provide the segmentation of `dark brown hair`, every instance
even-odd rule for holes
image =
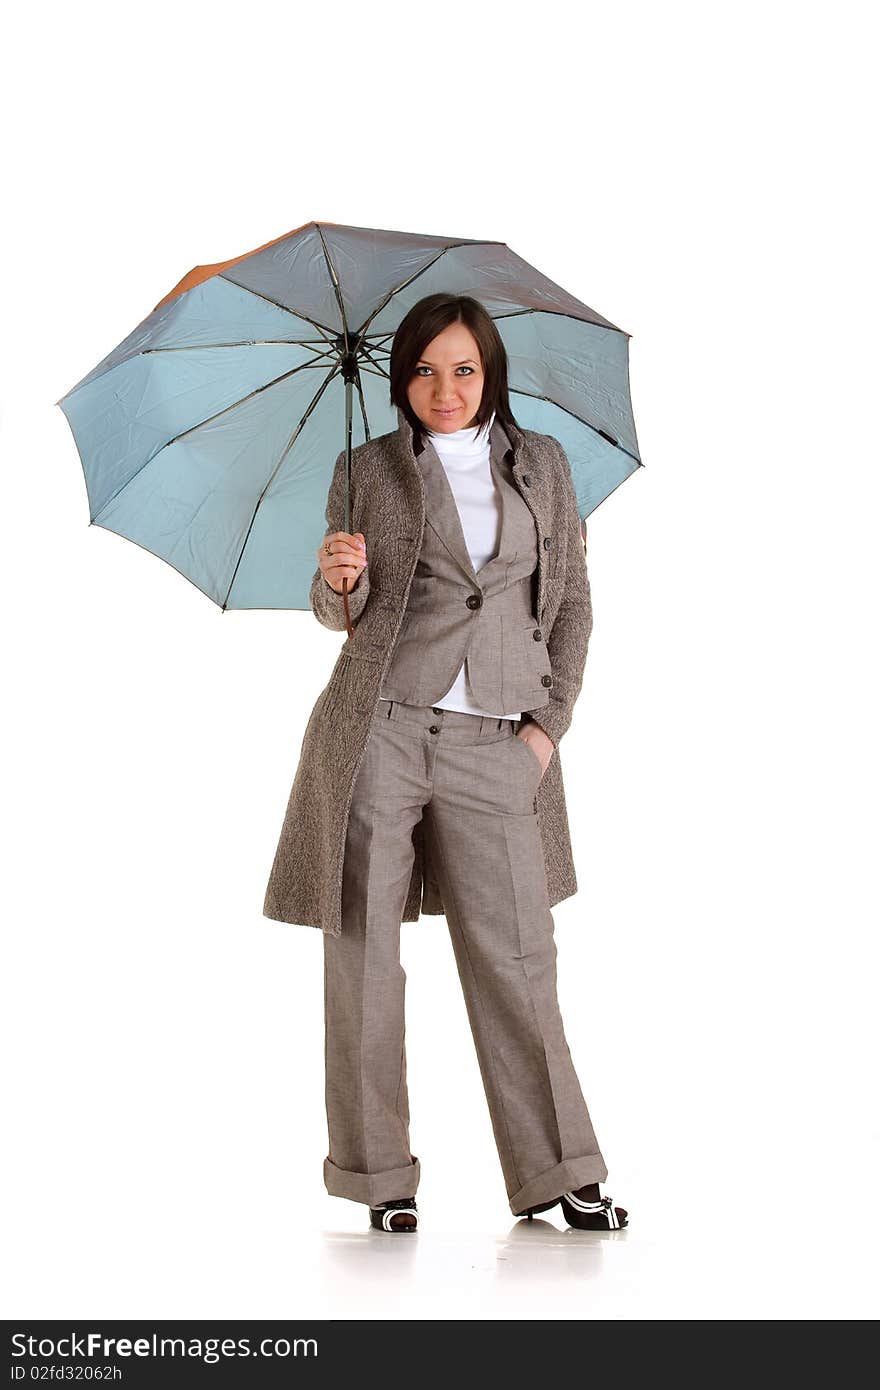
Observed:
[[[413,429],[413,448],[416,453],[422,449],[424,426],[409,404],[407,389],[425,347],[450,324],[461,321],[473,335],[478,345],[484,376],[483,394],[474,420],[477,426],[487,423],[494,409],[500,423],[518,428],[509,405],[507,380],[508,360],[505,347],[491,316],[480,302],[469,296],[438,292],[415,302],[396,329],[390,355],[390,403],[400,408]]]

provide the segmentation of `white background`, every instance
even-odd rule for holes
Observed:
[[[6,28],[2,339],[4,1019],[8,1132],[3,1152],[5,1317],[843,1318],[875,1316],[878,1132],[872,1059],[877,927],[877,313],[873,67],[866,4],[541,5],[154,4],[147,8],[91,3],[16,11]],[[364,1208],[325,1194],[321,936],[262,917],[262,898],[307,718],[342,641],[306,612],[222,612],[166,563],[89,522],[81,465],[58,399],[132,329],[191,266],[232,258],[311,220],[502,241],[629,333],[634,410],[644,467],[597,510],[587,528],[595,622],[582,694],[562,751],[580,892],[554,909],[566,1032],[610,1171],[604,1190],[632,1213],[629,1230],[607,1237],[567,1231],[558,1211],[532,1227],[511,1219],[444,918],[404,926],[412,1145],[423,1166],[417,1238],[367,1233]]]

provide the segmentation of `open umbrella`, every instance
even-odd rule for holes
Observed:
[[[124,536],[162,558],[225,609],[306,608],[332,471],[340,449],[345,448],[348,480],[352,445],[397,428],[396,410],[389,402],[387,362],[395,329],[415,300],[439,291],[472,295],[495,320],[509,356],[509,401],[520,426],[556,436],[568,456],[582,521],[640,464],[629,390],[627,334],[523,261],[503,243],[311,222],[240,257],[192,269],[123,341],[59,401],[73,433],[85,476],[91,522]],[[350,530],[347,492],[344,530]]]

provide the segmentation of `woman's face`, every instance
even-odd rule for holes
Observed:
[[[449,432],[472,426],[482,398],[484,377],[478,344],[469,329],[462,322],[455,322],[438,334],[426,347],[414,370],[407,392],[410,406],[425,427],[438,433]]]

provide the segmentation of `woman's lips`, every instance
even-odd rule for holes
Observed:
[[[435,408],[435,413],[443,415],[451,415],[457,413],[459,408],[457,408],[450,410],[443,410]]]

